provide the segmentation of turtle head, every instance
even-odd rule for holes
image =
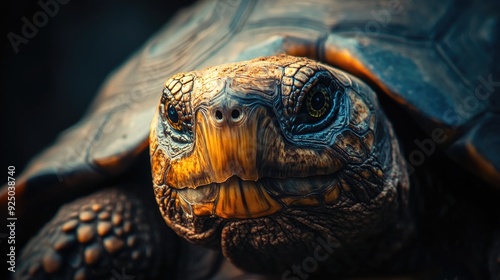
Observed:
[[[224,255],[246,270],[273,272],[285,269],[322,250],[328,255],[329,262],[338,262],[347,257],[355,258],[353,251],[388,231],[397,222],[400,209],[406,202],[408,179],[397,142],[391,127],[380,108],[373,91],[362,82],[338,70],[308,59],[282,55],[208,68],[204,70],[176,75],[167,81],[151,127],[150,150],[154,188],[157,202],[167,224],[181,236],[192,242],[223,249]],[[323,243],[329,244],[330,248],[317,249]]]

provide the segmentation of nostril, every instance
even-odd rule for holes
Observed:
[[[233,109],[232,114],[231,112],[231,117],[235,120],[239,118],[241,114],[241,113],[239,109]]]
[[[215,116],[217,120],[221,120],[223,119],[223,115],[221,111],[220,110],[216,110],[215,115]]]

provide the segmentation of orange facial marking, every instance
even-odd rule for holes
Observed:
[[[325,204],[330,205],[334,204],[337,200],[339,196],[340,192],[339,186],[336,183],[336,185],[325,192],[324,196],[324,200]]]
[[[282,198],[282,200],[286,205],[291,206],[317,206],[321,205],[321,203],[318,197],[313,195],[309,196],[292,197],[288,197]]]
[[[154,153],[151,159],[153,182],[158,185],[159,185],[163,184],[165,172],[169,162],[169,160],[162,149],[157,149]]]
[[[200,203],[192,205],[194,215],[199,216],[209,216],[213,214],[214,204],[212,203]]]
[[[215,209],[215,214],[222,218],[255,218],[270,215],[278,211],[283,207],[280,204],[270,197],[268,193],[259,185],[254,182],[240,180],[234,176],[220,187],[218,200]]]
[[[189,155],[180,159],[172,160],[170,168],[167,176],[167,181],[168,185],[177,188],[189,187],[194,188],[212,183],[222,183],[234,175],[236,175],[244,180],[256,181],[259,178],[256,160],[257,156],[257,138],[258,120],[252,120],[250,115],[244,125],[235,126],[225,125],[218,126],[211,123],[206,112],[197,112],[195,137],[197,141],[193,152]],[[264,114],[264,112],[254,114]]]

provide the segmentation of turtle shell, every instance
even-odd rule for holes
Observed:
[[[32,200],[55,201],[54,193],[99,185],[103,180],[121,175],[148,145],[149,126],[162,90],[164,81],[174,74],[219,64],[284,53],[316,59],[355,74],[383,92],[412,115],[420,126],[454,158],[493,184],[500,185],[500,114],[500,99],[494,94],[500,84],[500,73],[498,49],[500,40],[499,7],[494,1],[405,1],[286,1],[203,1],[182,12],[166,25],[120,68],[110,76],[86,115],[76,124],[63,133],[54,144],[34,159],[18,181],[17,200],[28,206]],[[1,201],[6,205],[8,188],[4,187],[0,194]]]

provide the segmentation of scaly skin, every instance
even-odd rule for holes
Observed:
[[[21,254],[18,271],[13,275],[18,279],[108,279],[117,275],[129,275],[136,276],[140,279],[149,279],[157,277],[161,267],[166,264],[165,252],[172,252],[173,244],[163,243],[163,239],[173,238],[172,232],[167,231],[154,222],[156,217],[138,196],[124,190],[124,185],[117,188],[110,188],[79,199],[63,206],[54,218],[44,226],[35,238],[31,239]]]
[[[405,163],[392,127],[379,105],[375,94],[362,82],[343,72],[304,58],[278,56],[209,68],[204,70],[176,75],[167,82],[151,131],[150,147],[154,192],[163,218],[178,235],[193,243],[202,244],[216,251],[183,242],[163,224],[154,204],[146,175],[148,166],[140,159],[119,182],[129,182],[65,204],[59,212],[24,248],[15,277],[19,279],[104,279],[125,277],[179,279],[317,279],[344,276],[402,275],[420,277],[415,279],[498,279],[500,248],[495,196],[487,199],[478,191],[482,182],[467,174],[457,174],[458,166],[445,156],[431,166],[418,168],[412,176],[411,189]],[[398,111],[387,110],[398,129]],[[405,129],[411,121],[403,119]]]
[[[374,266],[385,261],[401,248],[411,229],[409,221],[407,194],[409,187],[409,181],[402,155],[391,125],[380,108],[375,93],[361,81],[341,71],[308,59],[282,55],[208,68],[204,70],[176,75],[167,81],[158,109],[151,126],[150,149],[155,196],[161,212],[168,225],[179,235],[192,242],[222,249],[224,255],[239,267],[249,271],[269,273],[280,273],[314,254],[317,245],[326,242],[330,245],[316,251],[330,256],[322,265],[339,274],[363,266]],[[382,254],[374,254],[380,244],[387,245]]]

